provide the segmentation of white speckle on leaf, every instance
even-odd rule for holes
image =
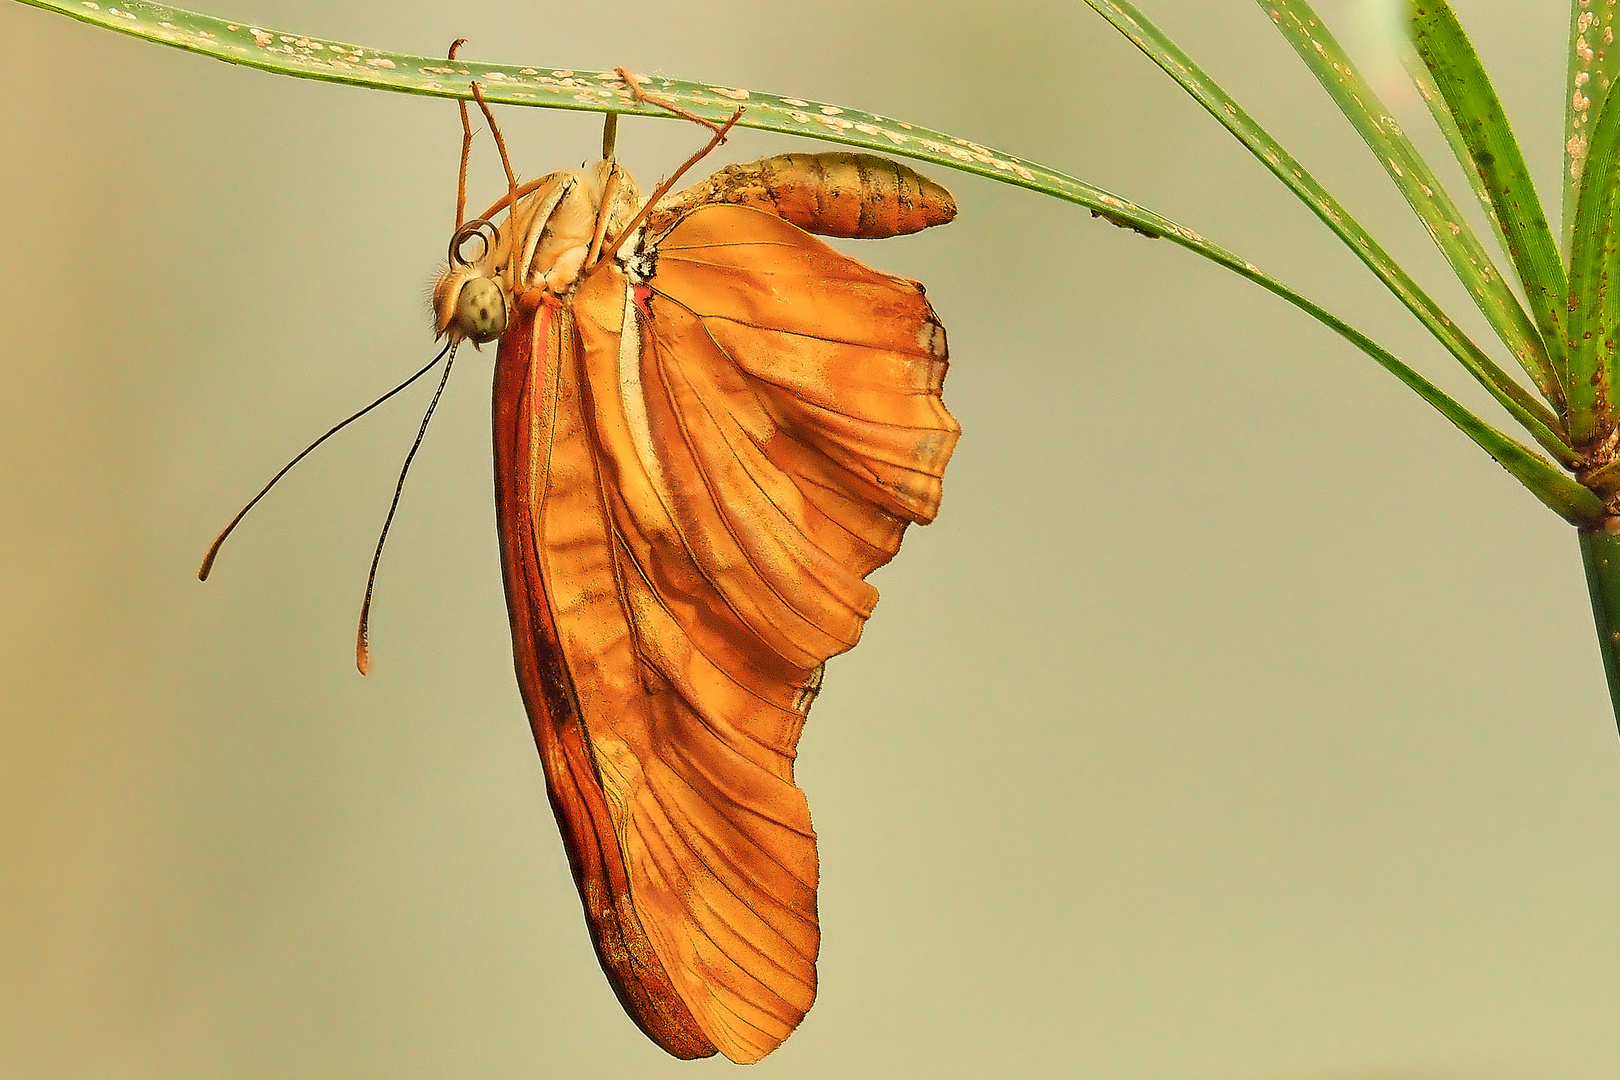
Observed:
[[[396,66],[393,61],[385,57],[372,57],[365,62],[370,65],[379,68],[390,69],[394,69]]]
[[[783,98],[782,101],[786,104],[801,108],[808,107],[809,103],[803,100],[794,98]]]
[[[709,87],[708,89],[712,92],[731,99],[740,101],[749,99],[749,94],[747,90],[722,87]]]
[[[826,105],[820,106],[820,112],[825,115],[831,116],[835,116],[842,113],[842,109],[834,106]]]

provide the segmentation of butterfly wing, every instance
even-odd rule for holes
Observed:
[[[600,962],[626,1010],[647,1035],[673,1055],[686,1059],[708,1056],[715,1052],[674,988],[633,904],[616,822],[600,782],[585,712],[571,674],[551,584],[573,571],[600,587],[601,553],[581,550],[572,567],[558,554],[551,516],[566,524],[571,502],[585,504],[580,524],[592,522],[589,482],[593,462],[578,442],[580,415],[576,335],[566,309],[551,302],[519,305],[516,320],[501,339],[494,376],[494,447],[496,510],[517,677],[545,771],[548,791]]]
[[[795,746],[827,658],[854,646],[878,596],[863,577],[895,554],[906,523],[932,520],[957,427],[938,397],[945,369],[944,333],[916,284],[871,271],[772,215],[742,206],[699,206],[659,239],[651,276],[635,282],[615,263],[598,266],[565,306],[542,307],[528,331],[528,357],[503,340],[497,376],[497,486],[517,667],[599,956],[627,1009],[649,1035],[679,1057],[719,1050],[737,1062],[758,1061],[791,1033],[815,997],[817,859],[806,801],[792,779]]]

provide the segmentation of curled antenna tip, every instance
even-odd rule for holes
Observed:
[[[366,627],[362,626],[357,636],[357,649],[356,656],[357,668],[362,677],[369,674],[369,652]]]

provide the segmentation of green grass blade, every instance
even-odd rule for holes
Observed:
[[[519,65],[396,53],[253,25],[138,0],[107,6],[68,0],[18,0],[87,23],[236,64],[288,76],[396,92],[456,99],[471,99],[470,83],[478,81],[489,103],[640,115],[664,120],[677,119],[663,109],[635,102],[623,80],[616,73],[580,71],[542,65]],[[639,75],[645,89],[709,120],[724,121],[740,106],[746,109],[737,126],[792,134],[934,163],[1091,205],[1092,189],[1075,188],[1069,177],[966,140],[890,118],[840,106],[705,83]]]
[[[1548,507],[1572,524],[1583,526],[1602,520],[1606,512],[1603,502],[1594,492],[1536,453],[1482,421],[1409,366],[1327,312],[1313,309],[1309,301],[1295,300],[1291,300],[1346,337],[1417,393],[1485,451]]]
[[[1547,401],[1561,407],[1564,398],[1539,332],[1488,253],[1439,180],[1306,0],[1258,0],[1388,173],[1501,340],[1515,356]]]
[[[1620,65],[1620,51],[1612,47],[1618,24],[1613,4],[1592,5],[1591,0],[1571,0],[1570,51],[1567,76],[1564,171],[1562,189],[1563,250],[1572,251],[1572,237],[1581,176],[1593,128]]]
[[[1410,20],[1417,52],[1428,68],[1468,147],[1470,159],[1480,176],[1508,240],[1509,253],[1556,370],[1567,372],[1560,380],[1568,398],[1574,385],[1592,375],[1567,369],[1567,342],[1563,311],[1569,293],[1564,269],[1547,219],[1504,110],[1464,31],[1445,0],[1412,0]],[[1570,404],[1570,439],[1578,445],[1589,438],[1594,420],[1589,410],[1576,411]]]
[[[1239,140],[1328,226],[1525,429],[1561,464],[1572,468],[1578,458],[1561,435],[1560,423],[1548,409],[1483,353],[1438,307],[1329,192],[1187,56],[1126,0],[1085,0],[1176,81]]]
[[[1594,425],[1576,445],[1601,444],[1614,430],[1611,394],[1615,372],[1615,310],[1617,305],[1609,279],[1620,243],[1614,231],[1616,183],[1620,181],[1620,100],[1612,97],[1604,103],[1591,133],[1583,167],[1571,242],[1570,297],[1567,319],[1571,336],[1570,371],[1593,373],[1590,377],[1570,386],[1569,401],[1572,434],[1576,415],[1592,416]]]
[[[1445,138],[1462,172],[1491,226],[1503,255],[1511,263],[1508,239],[1496,212],[1490,196],[1473,164],[1467,144],[1426,68],[1413,52],[1402,50],[1402,61],[1414,86],[1422,99],[1434,122]]]

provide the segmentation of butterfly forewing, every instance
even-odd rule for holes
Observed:
[[[682,214],[630,261],[602,261],[562,298],[526,293],[500,345],[495,391],[497,497],[517,669],[598,954],[627,1010],[656,1042],[683,1058],[720,1051],[739,1063],[759,1060],[792,1032],[815,997],[817,855],[807,804],[793,780],[794,749],[825,660],[854,646],[878,596],[863,577],[896,553],[905,524],[932,520],[957,426],[938,398],[945,369],[944,333],[917,284],[871,271],[770,213],[743,206],[701,205]]]
[[[595,752],[559,633],[556,604],[549,590],[555,580],[557,536],[544,533],[538,513],[552,493],[580,501],[578,460],[554,469],[552,452],[558,441],[554,425],[577,407],[577,386],[570,400],[560,400],[577,345],[564,311],[555,304],[524,311],[502,339],[494,379],[494,436],[497,513],[518,680],[545,770],[549,796],[559,825],[599,959],[625,1009],[654,1041],[679,1058],[703,1057],[716,1052],[673,987],[630,898],[630,882],[615,819],[597,774]]]

